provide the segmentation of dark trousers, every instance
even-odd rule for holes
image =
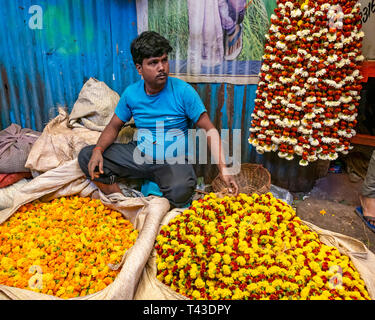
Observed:
[[[137,164],[133,156],[137,143],[133,141],[127,144],[122,144],[114,143],[105,150],[103,154],[103,168],[104,174],[93,180],[106,184],[112,184],[116,182],[121,178],[136,179],[146,179],[157,183],[164,197],[168,199],[172,207],[180,208],[186,206],[192,199],[196,185],[197,179],[192,165],[187,163],[183,164],[171,164],[165,163],[161,164],[151,163]],[[92,151],[95,145],[85,147],[81,150],[78,156],[78,161],[81,169],[89,179],[88,164],[91,157]]]

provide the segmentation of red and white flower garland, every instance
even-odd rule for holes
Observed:
[[[265,50],[260,75],[250,131],[249,143],[255,147],[258,153],[273,151],[278,152],[278,156],[290,160],[296,155],[301,156],[300,165],[304,166],[319,159],[326,160],[335,160],[338,156],[338,152],[345,154],[351,149],[350,140],[356,133],[354,129],[356,125],[357,108],[359,104],[361,87],[360,62],[365,59],[361,54],[362,39],[364,34],[361,30],[360,4],[355,0],[319,0],[315,1],[307,0],[303,3],[297,0],[278,0],[278,6],[271,17],[271,25],[266,39]]]

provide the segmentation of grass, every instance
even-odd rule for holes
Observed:
[[[174,50],[170,55],[170,60],[187,60],[187,52],[189,35],[187,7],[187,0],[152,0],[148,2],[149,4],[149,29],[158,32],[167,38],[170,42]],[[252,60],[261,60],[263,53],[265,39],[264,36],[268,31],[270,21],[270,17],[276,5],[276,0],[253,0],[247,9],[245,18],[243,22],[243,48],[237,60],[241,60],[245,61]]]

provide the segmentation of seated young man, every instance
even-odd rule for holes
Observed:
[[[109,194],[121,191],[117,183],[118,178],[139,179],[146,179],[157,183],[164,197],[168,199],[172,207],[185,207],[192,199],[196,185],[196,176],[192,165],[187,160],[173,164],[167,160],[177,156],[168,154],[168,146],[174,146],[183,145],[175,150],[183,150],[182,158],[187,159],[188,131],[190,123],[194,123],[208,133],[208,145],[217,162],[221,176],[229,188],[234,194],[238,194],[238,187],[232,175],[227,174],[225,162],[219,135],[209,118],[205,108],[197,92],[187,83],[177,78],[169,77],[169,69],[168,54],[172,49],[167,39],[155,32],[147,31],[139,35],[131,44],[131,52],[136,68],[142,79],[135,83],[128,86],[122,95],[111,120],[101,134],[96,145],[89,146],[82,149],[78,157],[79,164],[86,176],[92,180],[104,194]],[[138,141],[133,141],[127,144],[114,143],[121,129],[132,117],[138,130]],[[165,136],[172,132],[176,133],[173,141]]]

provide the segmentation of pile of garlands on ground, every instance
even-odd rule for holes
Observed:
[[[171,220],[168,225],[162,227],[155,247],[157,254],[157,278],[177,292],[191,299],[339,299],[370,299],[364,283],[348,256],[339,253],[337,248],[323,244],[317,235],[297,217],[292,207],[268,193],[260,196],[256,194],[250,196],[242,194],[236,197],[227,196],[220,198],[212,193],[202,199],[194,201],[188,209]]]
[[[120,213],[105,207],[100,200],[75,196],[58,198],[46,203],[37,200],[23,206],[0,226],[0,284],[34,291],[63,298],[71,298],[95,293],[113,282],[119,271],[112,270],[109,266],[118,264],[126,251],[134,244],[138,234],[130,222],[123,217]]]

